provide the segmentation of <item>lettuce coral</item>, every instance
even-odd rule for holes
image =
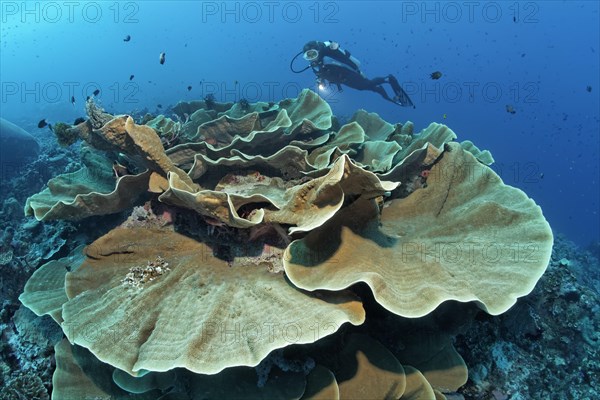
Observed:
[[[520,190],[504,185],[498,176],[455,143],[449,143],[431,170],[426,186],[405,198],[390,200],[381,213],[374,201],[358,200],[340,212],[322,228],[313,230],[304,238],[293,242],[286,250],[285,265],[287,275],[296,286],[309,290],[340,290],[360,281],[366,282],[372,289],[378,302],[395,314],[413,318],[427,315],[441,303],[449,300],[476,301],[491,314],[502,314],[515,303],[517,298],[529,293],[546,268],[551,253],[552,235],[539,207]]]
[[[345,125],[336,126],[330,106],[315,93],[305,89],[297,98],[273,103],[240,104],[199,101],[176,105],[177,122],[161,116],[139,126],[131,116],[112,116],[88,102],[89,120],[77,127],[86,143],[82,155],[86,168],[99,172],[85,180],[86,170],[50,181],[47,189],[27,200],[26,213],[40,219],[77,219],[129,210],[149,198],[148,207],[163,206],[169,214],[164,225],[125,222],[70,257],[43,265],[30,279],[20,300],[39,315],[50,314],[61,325],[70,343],[63,342],[56,347],[55,399],[79,399],[82,395],[148,399],[241,398],[365,398],[440,399],[466,382],[467,370],[443,325],[431,323],[424,332],[404,328],[411,321],[423,321],[445,311],[444,304],[474,303],[490,314],[501,314],[532,289],[547,266],[553,237],[539,207],[524,192],[506,185],[489,167],[493,156],[470,142],[455,143],[456,135],[449,127],[434,123],[416,135],[411,123],[391,125],[376,114],[360,110]],[[128,170],[114,175],[110,164],[117,159],[126,161]],[[374,339],[383,325],[393,339],[383,344]],[[285,369],[283,359],[294,365],[309,359],[304,370]],[[267,370],[262,367],[276,354],[280,361]],[[143,284],[129,285],[137,272]],[[177,131],[177,144],[164,142]]]

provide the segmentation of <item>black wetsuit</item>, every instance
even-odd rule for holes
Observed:
[[[315,41],[310,41],[304,47],[304,51],[312,49],[319,51],[317,59],[311,61],[311,66],[314,72],[320,80],[324,80],[337,86],[341,92],[341,84],[359,90],[367,90],[375,92],[379,94],[385,99],[398,105],[414,108],[414,104],[393,75],[371,79],[366,78],[360,70],[358,63],[353,60],[349,52],[338,47],[334,50],[323,42]],[[393,99],[389,96],[382,85],[382,84],[389,83],[395,95]],[[324,63],[324,57],[328,57],[340,63]]]

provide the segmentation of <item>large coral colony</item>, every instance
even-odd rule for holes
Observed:
[[[56,346],[53,399],[338,399],[444,399],[467,381],[467,366],[452,345],[452,337],[477,309],[495,315],[505,312],[521,297],[529,293],[545,270],[551,253],[552,233],[538,206],[522,191],[506,185],[489,167],[494,158],[468,141],[457,143],[454,131],[436,122],[416,135],[412,123],[391,124],[361,109],[342,125],[323,98],[306,89],[298,97],[273,103],[220,103],[210,99],[176,104],[171,115],[148,116],[137,121],[129,115],[110,115],[89,99],[86,121],[61,129],[63,143],[81,140],[82,170],[52,178],[44,190],[28,199],[24,211],[38,220],[78,220],[97,215],[115,215],[119,225],[87,246],[74,249],[70,256],[43,264],[28,281],[20,300],[38,315],[48,314],[60,325],[66,338]]]

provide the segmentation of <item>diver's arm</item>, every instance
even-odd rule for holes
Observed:
[[[337,42],[331,41],[324,42],[325,47],[324,52],[324,56],[327,56],[340,62],[360,73],[360,62],[356,58],[351,55],[349,51],[342,49]]]

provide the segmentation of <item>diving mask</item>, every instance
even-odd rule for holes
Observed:
[[[319,52],[318,51],[314,49],[311,49],[304,52],[303,58],[307,61],[311,62],[317,59],[319,54]]]

